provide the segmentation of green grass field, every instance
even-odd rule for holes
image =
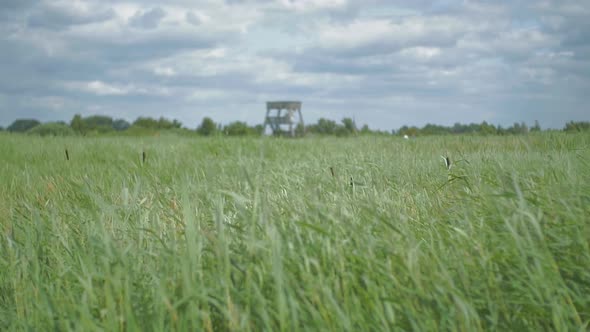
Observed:
[[[443,330],[586,331],[590,325],[590,134],[541,133],[536,135],[501,137],[430,137],[407,141],[392,137],[278,139],[272,138],[195,138],[166,136],[145,138],[46,138],[0,134],[0,330],[153,331],[189,330],[196,331],[334,331]],[[455,165],[447,170],[440,155],[449,154]]]

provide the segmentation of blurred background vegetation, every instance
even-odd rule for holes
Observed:
[[[216,136],[258,136],[264,134],[264,124],[251,125],[241,121],[235,121],[227,124],[217,123],[209,117],[203,118],[201,123],[194,127],[186,125],[175,119],[171,120],[163,117],[156,119],[149,117],[140,117],[131,123],[124,119],[116,119],[103,115],[93,115],[84,117],[77,113],[68,123],[62,121],[43,123],[35,119],[17,119],[5,129],[0,126],[0,131],[4,130],[14,133],[25,133],[44,136],[62,136],[79,135],[86,136],[109,135],[136,136],[156,136],[163,132],[185,135]],[[396,130],[387,131],[370,129],[368,125],[362,125],[359,129],[354,119],[345,117],[339,122],[321,117],[316,123],[296,127],[297,134],[340,136],[363,135],[393,135],[413,137],[422,136],[463,134],[480,135],[517,135],[543,131],[537,120],[530,126],[523,122],[514,124],[508,127],[497,126],[486,122],[466,124],[456,123],[452,126],[428,124],[422,127],[404,125]],[[578,121],[569,121],[561,131],[574,132],[586,131],[590,129],[590,122]]]

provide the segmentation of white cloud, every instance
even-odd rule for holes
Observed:
[[[329,10],[340,9],[344,8],[348,4],[348,0],[279,0],[282,6],[290,10],[302,12],[306,12],[322,10]]]
[[[201,13],[192,11],[189,11],[185,13],[185,21],[189,23],[196,26],[200,25],[211,20],[210,19],[209,17]]]
[[[367,20],[363,21],[356,21],[346,25],[327,25],[319,29],[319,41],[322,46],[329,48],[335,47],[350,48],[359,47],[389,38],[389,36],[395,32],[395,27],[387,20]]]
[[[191,91],[187,93],[186,99],[188,102],[199,101],[204,101],[221,100],[230,97],[230,94],[226,90],[216,89],[195,89],[195,91]]]
[[[177,75],[177,73],[173,68],[169,67],[157,67],[153,69],[153,70],[155,74],[161,76],[165,76],[172,77]]]
[[[406,48],[400,51],[400,53],[403,56],[416,59],[422,59],[427,60],[439,56],[441,53],[441,49],[437,47],[428,47],[419,46],[415,47]]]
[[[65,82],[63,85],[68,89],[74,91],[78,91],[99,96],[115,96],[138,95],[158,95],[165,96],[170,95],[169,89],[162,87],[157,87],[146,85],[139,86],[132,84],[122,84],[108,83],[98,80],[82,82]]]
[[[76,89],[82,91],[102,96],[111,95],[125,95],[129,93],[131,89],[130,87],[125,87],[117,86],[109,84],[99,81],[90,81],[92,82],[73,83],[69,85],[72,89]]]
[[[367,52],[371,52],[370,47],[378,52],[382,50],[394,50],[406,47],[419,46],[429,47],[439,45],[450,45],[454,43],[470,31],[482,28],[477,24],[471,25],[461,21],[456,18],[443,16],[439,17],[420,16],[385,19],[381,18],[375,19],[368,18],[355,20],[350,22],[322,23],[317,27],[318,33],[317,43],[320,47],[331,49],[363,49]]]
[[[465,38],[458,40],[457,46],[462,49],[469,52],[477,52],[500,57],[515,57],[513,56],[527,57],[539,50],[543,51],[549,49],[559,46],[559,40],[554,36],[549,35],[535,28],[522,29],[502,30],[495,33],[491,33],[488,38],[484,39],[477,35],[469,36]]]

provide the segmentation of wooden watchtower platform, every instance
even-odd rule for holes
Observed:
[[[270,102],[267,102],[267,111],[264,125],[265,131],[267,126],[269,125],[274,135],[285,135],[295,137],[297,133],[296,128],[300,126],[304,128],[303,118],[301,112],[302,103],[299,101],[274,101]]]

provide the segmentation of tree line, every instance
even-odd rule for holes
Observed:
[[[165,131],[175,132],[181,134],[194,134],[204,136],[247,136],[262,135],[264,131],[264,125],[260,124],[252,126],[240,121],[235,121],[225,125],[216,122],[208,117],[203,118],[201,123],[194,129],[189,129],[176,119],[170,120],[163,117],[156,119],[148,117],[139,117],[133,122],[102,115],[94,115],[83,117],[77,113],[68,124],[62,121],[42,123],[35,119],[18,119],[5,129],[0,126],[0,130],[6,130],[10,132],[34,134],[43,136],[96,135],[112,134],[129,135],[150,135]],[[353,118],[344,118],[339,122],[321,117],[316,123],[305,126],[299,126],[295,129],[297,134],[326,135],[341,136],[377,134],[382,135],[395,135],[412,137],[421,136],[459,134],[490,135],[515,135],[542,131],[537,120],[530,128],[525,122],[516,123],[508,127],[496,126],[487,122],[466,124],[456,123],[452,126],[447,126],[428,124],[422,127],[411,126],[403,126],[397,130],[388,131],[372,130],[366,124],[358,129]],[[562,130],[568,132],[585,131],[590,130],[590,122],[579,122],[569,121]]]

